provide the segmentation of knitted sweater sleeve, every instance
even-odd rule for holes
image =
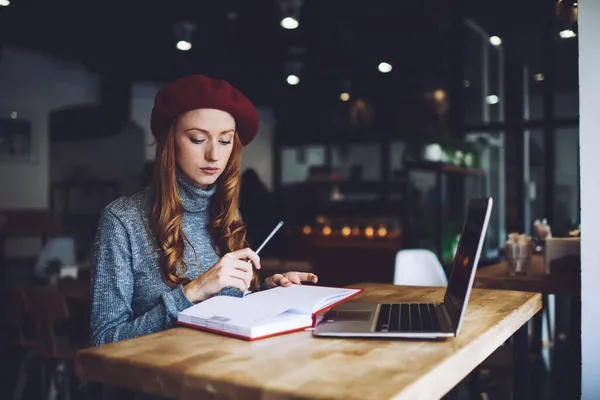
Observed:
[[[134,293],[134,277],[132,267],[132,248],[129,234],[124,224],[114,212],[106,208],[102,212],[93,248],[92,273],[91,342],[96,346],[144,335],[173,327],[179,311],[193,305],[185,295],[181,285],[163,294],[156,305],[141,315],[134,316],[132,309],[132,301]],[[136,293],[136,296],[143,296],[145,293]]]

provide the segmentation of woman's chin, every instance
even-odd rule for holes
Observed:
[[[195,186],[201,189],[205,189],[209,186],[215,183],[218,177],[210,177],[202,176],[204,177],[199,177],[194,180],[194,186]]]

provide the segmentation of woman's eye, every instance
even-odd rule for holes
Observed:
[[[195,144],[200,144],[204,142],[204,140],[201,140],[190,138],[190,141]]]
[[[232,143],[231,141],[221,141],[219,142],[223,145],[228,145]]]

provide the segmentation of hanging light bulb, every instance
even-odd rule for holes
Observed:
[[[285,29],[292,30],[298,28],[299,24],[298,20],[292,17],[286,17],[281,20],[281,26]]]
[[[303,4],[304,0],[277,0],[280,9],[281,15],[281,19],[280,24],[284,29],[293,30],[299,28],[300,12],[301,8]]]
[[[300,80],[300,79],[297,75],[291,74],[289,75],[288,75],[286,80],[289,85],[295,85],[299,84]]]
[[[391,72],[392,68],[392,65],[389,63],[385,62],[381,62],[378,66],[378,70],[382,73],[387,73]]]
[[[188,21],[184,21],[175,25],[175,32],[176,48],[181,51],[189,51],[192,47],[192,39],[193,33],[196,29],[196,25]]]

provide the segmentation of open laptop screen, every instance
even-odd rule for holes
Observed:
[[[463,229],[453,262],[452,270],[449,281],[445,298],[445,303],[451,303],[453,325],[457,326],[461,315],[461,311],[467,298],[471,283],[472,274],[479,260],[480,251],[479,247],[483,245],[483,237],[487,228],[489,208],[491,208],[491,199],[482,199],[472,200],[469,204],[467,215],[464,222]]]

